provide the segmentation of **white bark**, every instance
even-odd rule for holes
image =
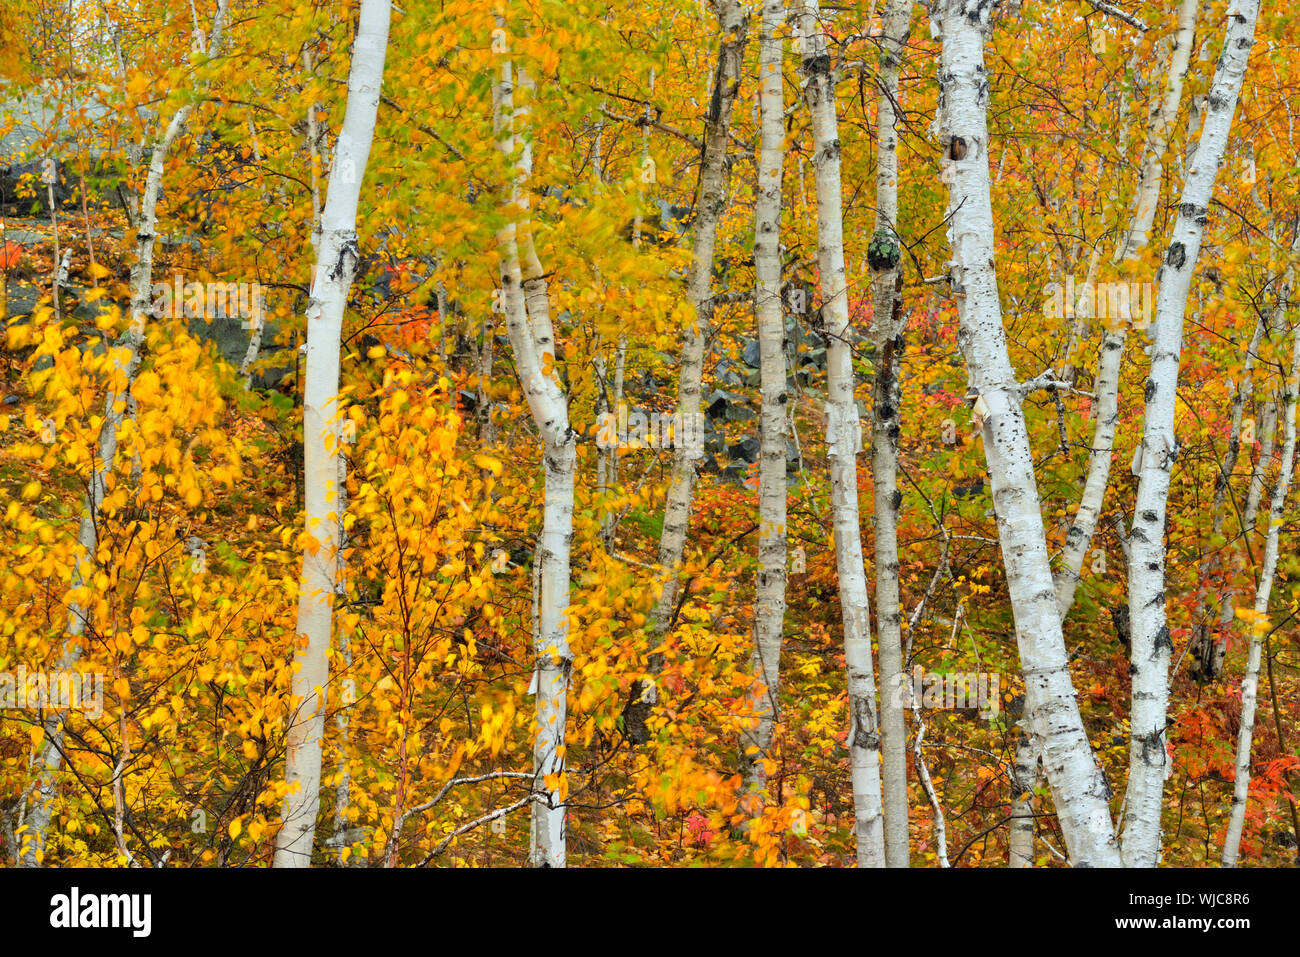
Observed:
[[[711,102],[707,115],[694,232],[693,260],[687,290],[697,316],[694,328],[686,331],[680,357],[677,410],[681,422],[699,414],[705,346],[709,336],[712,316],[711,283],[717,228],[726,203],[729,178],[728,147],[731,115],[739,88],[744,48],[748,39],[749,15],[738,0],[721,0],[716,4],[721,34]],[[694,489],[696,461],[701,453],[685,444],[675,448],[658,557],[663,579],[653,618],[655,638],[663,637],[671,624],[679,588],[677,577],[684,550]],[[662,655],[653,655],[650,664],[652,672],[662,666]]]
[[[798,28],[802,47],[801,69],[813,134],[817,208],[818,263],[824,325],[829,340],[827,354],[827,443],[832,486],[832,513],[846,656],[850,727],[847,743],[851,756],[858,866],[885,866],[880,763],[880,734],[871,646],[869,602],[861,539],[857,481],[857,456],[861,448],[861,425],[854,393],[855,379],[848,337],[850,324],[843,235],[840,149],[834,85],[827,42],[819,21],[818,4],[813,0],[800,4]]]
[[[1037,782],[1039,762],[1030,737],[1019,726],[1016,730],[1013,776],[1011,783],[1012,798],[1009,843],[1009,868],[1031,868],[1034,864],[1034,851],[1035,827],[1033,791]]]
[[[251,370],[259,355],[265,320],[262,305],[259,301],[250,318],[250,339],[239,368],[239,373],[242,378],[245,391],[252,390],[252,375]],[[263,164],[255,126],[251,117],[247,122],[254,159],[259,166]],[[270,199],[264,185],[261,190],[261,200],[264,205],[269,205]],[[317,216],[318,207],[313,207],[314,221]]]
[[[925,728],[920,701],[916,695],[912,695],[912,707],[916,734],[913,747],[914,757],[918,777],[932,809],[935,852],[941,868],[949,868],[950,864],[947,854],[946,820],[941,803],[935,790],[924,758],[923,747]]]
[[[1244,508],[1242,514],[1242,533],[1248,541],[1255,531],[1257,516],[1267,473],[1271,465],[1276,437],[1278,414],[1277,402],[1273,397],[1269,397],[1264,400],[1258,431],[1260,446],[1259,454],[1253,468]]]
[[[901,686],[906,680],[902,646],[897,525],[901,496],[897,487],[901,392],[898,378],[903,344],[901,241],[897,232],[898,209],[897,102],[899,87],[899,70],[910,32],[914,0],[890,0],[883,14],[882,52],[877,83],[878,148],[875,239],[889,239],[900,258],[894,266],[876,271],[874,279],[873,337],[876,345],[873,394],[872,457],[877,626],[882,688],[881,708],[882,770],[885,855],[889,867],[908,867],[909,858],[906,726]]]
[[[761,795],[766,782],[765,766],[779,709],[780,667],[786,599],[787,440],[786,419],[788,397],[784,339],[784,317],[781,295],[780,224],[782,208],[782,175],[785,156],[782,31],[787,14],[784,0],[765,0],[762,12],[759,73],[760,144],[758,154],[758,182],[755,215],[754,259],[756,276],[755,307],[760,348],[761,394],[758,563],[754,617],[753,671],[756,678],[751,697],[756,726],[742,737],[742,765],[748,790]]]
[[[562,867],[566,866],[565,739],[568,687],[572,665],[566,613],[569,604],[570,566],[576,463],[576,436],[569,426],[567,402],[555,372],[544,372],[555,358],[548,289],[528,225],[527,183],[532,171],[532,153],[527,131],[515,128],[526,123],[527,108],[515,109],[512,63],[504,61],[493,89],[494,115],[498,149],[507,157],[515,151],[517,137],[522,140],[517,170],[506,196],[507,222],[496,235],[501,254],[500,274],[506,323],[518,374],[543,446],[545,484],[542,533],[535,555],[538,594],[533,640],[535,663],[531,691],[535,696],[534,773],[546,797],[532,802],[530,860],[534,867]],[[529,90],[531,84],[520,70],[519,85]]]
[[[1140,180],[1135,197],[1135,209],[1129,226],[1119,246],[1116,262],[1135,260],[1146,245],[1158,203],[1163,171],[1163,159],[1181,99],[1182,88],[1193,46],[1197,13],[1201,0],[1181,0],[1177,14],[1177,25],[1173,40],[1164,98],[1154,113],[1149,129],[1149,136],[1144,154]]]
[[[1172,238],[1159,277],[1149,376],[1145,391],[1144,433],[1138,463],[1139,484],[1130,539],[1129,600],[1131,638],[1132,709],[1130,715],[1130,764],[1123,841],[1124,865],[1156,867],[1160,857],[1163,786],[1170,767],[1165,732],[1172,641],[1166,621],[1164,535],[1170,474],[1179,450],[1174,432],[1176,395],[1186,301],[1199,253],[1215,180],[1227,143],[1255,32],[1258,0],[1235,0],[1235,11],[1228,19],[1224,50],[1215,72],[1199,145],[1190,162]]]
[[[1108,484],[1118,418],[1118,392],[1121,366],[1128,328],[1122,321],[1102,331],[1096,381],[1096,422],[1083,493],[1067,536],[1055,582],[1056,598],[1063,621],[1073,604],[1082,568],[1095,532]],[[1178,110],[1193,44],[1197,10],[1200,0],[1181,0],[1163,97],[1151,116],[1132,218],[1116,249],[1113,263],[1136,263],[1146,245],[1159,196],[1162,174],[1162,161]],[[1096,262],[1095,256],[1089,278],[1090,289]],[[1074,381],[1067,369],[1065,380]]]
[[[162,191],[166,157],[188,123],[195,104],[187,103],[177,110],[150,151],[145,187],[140,203],[131,280],[130,326],[114,350],[113,380],[105,402],[104,420],[100,428],[98,466],[92,472],[78,532],[79,554],[70,589],[74,594],[87,586],[93,576],[99,542],[97,526],[109,476],[115,470],[119,431],[131,404],[130,391],[139,368],[148,320],[152,309],[152,269],[157,230],[157,203]],[[39,774],[30,811],[20,810],[17,827],[23,829],[16,843],[22,848],[18,866],[35,867],[43,860],[46,834],[53,812],[63,754],[66,714],[50,713],[44,724],[44,739],[34,762]],[[82,638],[91,611],[75,598],[69,601],[68,625],[59,665],[61,671],[72,670],[83,654]],[[219,0],[206,52],[211,59],[219,53],[228,12],[228,0]]]
[[[1238,860],[1248,794],[1253,733],[1256,716],[1263,633],[1266,629],[1270,597],[1278,563],[1280,531],[1284,520],[1286,500],[1292,478],[1296,446],[1296,417],[1297,393],[1300,389],[1300,327],[1293,334],[1293,358],[1286,386],[1281,468],[1273,493],[1266,528],[1265,549],[1256,592],[1247,667],[1241,685],[1242,707],[1236,755],[1233,799],[1222,859],[1223,867],[1235,867]]]
[[[330,170],[310,300],[307,309],[307,352],[303,406],[304,480],[307,533],[315,539],[315,547],[304,549],[299,599],[292,693],[296,706],[287,736],[285,777],[289,790],[284,799],[274,858],[274,867],[308,867],[311,862],[320,796],[322,742],[329,674],[327,653],[330,647],[337,580],[341,499],[338,494],[340,439],[338,416],[339,360],[343,315],[359,258],[356,230],[358,200],[374,134],[388,42],[390,0],[362,0],[348,83],[347,105]]]
[[[939,122],[945,151],[943,178],[949,182],[949,239],[953,254],[950,279],[959,314],[958,343],[965,356],[983,439],[1026,689],[1026,724],[1042,757],[1071,861],[1076,866],[1116,866],[1120,862],[1108,805],[1110,791],[1088,741],[1073,688],[1053,586],[1029,439],[1003,327],[994,261],[995,235],[990,196],[986,115],[988,86],[982,59],[990,6],[977,0],[939,0],[931,10],[933,30],[942,37]]]
[[[1226,504],[1230,491],[1231,480],[1239,456],[1244,407],[1253,393],[1252,369],[1266,325],[1262,314],[1257,320],[1232,400],[1228,442],[1216,476],[1212,513],[1211,542],[1217,541],[1222,534],[1227,514]],[[1187,652],[1197,664],[1198,680],[1209,679],[1214,666],[1217,638],[1206,616],[1206,606],[1211,586],[1223,565],[1223,550],[1212,544],[1209,556],[1204,558],[1198,574],[1199,581],[1195,607],[1190,618],[1194,627]],[[1230,622],[1233,603],[1233,592],[1226,582],[1220,587],[1221,625]],[[1228,612],[1229,618],[1221,617],[1224,611]]]

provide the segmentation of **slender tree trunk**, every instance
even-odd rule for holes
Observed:
[[[742,764],[748,790],[761,795],[766,783],[766,765],[779,708],[780,665],[786,604],[787,512],[786,444],[787,378],[784,342],[784,316],[781,294],[780,223],[782,210],[782,175],[785,156],[782,31],[787,15],[784,0],[765,0],[762,11],[759,74],[760,144],[758,154],[758,186],[755,214],[754,262],[756,275],[755,308],[760,348],[761,397],[758,567],[755,599],[753,669],[755,677],[752,700],[757,726],[742,738]]]
[[[711,284],[717,228],[726,204],[730,170],[728,147],[731,115],[739,89],[743,55],[748,38],[749,14],[738,0],[721,0],[716,4],[721,34],[711,102],[707,114],[699,184],[692,264],[687,293],[696,311],[695,327],[686,331],[680,358],[677,408],[678,422],[699,415],[705,347],[710,334],[712,313]],[[662,571],[662,587],[654,610],[653,625],[655,639],[663,638],[671,625],[679,588],[677,577],[684,552],[694,487],[696,462],[703,452],[687,443],[676,444],[658,558]],[[662,666],[662,655],[651,655],[650,670],[656,673]]]
[[[855,378],[849,341],[850,321],[843,235],[840,148],[834,86],[827,43],[819,21],[818,4],[813,0],[801,4],[798,24],[802,53],[801,69],[813,133],[817,202],[818,263],[825,333],[829,340],[827,354],[827,439],[832,488],[832,515],[845,645],[850,721],[847,743],[851,757],[858,865],[875,867],[885,865],[880,763],[880,738],[870,632],[870,613],[861,537],[856,458],[861,448],[861,424],[855,396]]]
[[[1118,395],[1121,367],[1128,329],[1122,316],[1120,321],[1102,331],[1096,382],[1096,422],[1083,493],[1067,536],[1055,582],[1058,607],[1063,621],[1070,611],[1081,576],[1081,570],[1097,526],[1108,483],[1118,419]],[[1200,0],[1181,0],[1163,98],[1152,112],[1132,218],[1118,245],[1112,263],[1137,264],[1147,243],[1162,181],[1162,161],[1179,107],[1193,44],[1197,11]],[[1073,377],[1067,369],[1065,379],[1072,382]]]
[[[1276,399],[1272,396],[1267,396],[1264,401],[1258,430],[1260,445],[1259,453],[1253,468],[1245,502],[1242,513],[1242,533],[1247,544],[1256,530],[1256,521],[1268,470],[1271,465],[1275,444],[1278,419],[1278,407]]]
[[[1163,173],[1163,160],[1181,99],[1182,85],[1187,72],[1193,45],[1198,8],[1201,0],[1181,0],[1177,14],[1177,26],[1173,42],[1164,98],[1154,116],[1146,149],[1144,153],[1140,181],[1135,197],[1134,213],[1128,229],[1120,244],[1116,261],[1130,261],[1138,257],[1147,243],[1158,203]]]
[[[1296,417],[1297,393],[1300,388],[1300,328],[1293,333],[1293,357],[1286,385],[1281,469],[1272,495],[1270,512],[1266,521],[1265,549],[1256,592],[1247,667],[1241,684],[1242,708],[1236,755],[1233,799],[1222,858],[1223,867],[1235,867],[1238,860],[1250,779],[1252,742],[1256,715],[1263,634],[1267,631],[1269,602],[1278,562],[1280,533],[1285,515],[1286,500],[1292,478],[1296,446]]]
[[[1235,866],[1238,859],[1249,785],[1252,742],[1257,705],[1260,662],[1264,636],[1260,630],[1266,625],[1271,591],[1277,569],[1281,528],[1295,461],[1297,392],[1300,387],[1300,326],[1293,329],[1293,358],[1284,396],[1283,441],[1280,471],[1275,485],[1265,529],[1265,548],[1257,585],[1247,667],[1242,682],[1242,711],[1238,737],[1233,800],[1222,860],[1224,867]],[[1279,291],[1276,316],[1284,316],[1291,292],[1293,268],[1289,266]],[[1267,464],[1261,454],[1259,473]]]
[[[882,53],[878,79],[878,160],[876,182],[876,218],[873,244],[878,244],[875,260],[873,326],[876,371],[873,390],[872,461],[877,631],[882,685],[881,718],[883,801],[885,854],[888,867],[908,867],[909,854],[906,721],[902,685],[906,681],[902,645],[897,524],[902,498],[897,487],[898,451],[901,411],[900,365],[906,324],[902,312],[901,240],[897,231],[898,211],[897,102],[899,90],[899,70],[910,32],[914,0],[890,0],[883,13]]]
[[[1076,866],[1116,866],[1120,862],[1108,805],[1110,791],[1091,748],[1079,713],[1054,592],[1030,444],[1021,405],[1022,393],[1011,365],[1001,313],[994,262],[995,236],[990,197],[986,115],[988,87],[983,61],[983,44],[989,28],[989,6],[960,0],[937,0],[931,11],[934,30],[942,39],[939,122],[944,150],[943,177],[949,184],[949,239],[953,254],[950,279],[959,314],[958,342],[966,358],[977,423],[982,433],[1026,689],[1026,723],[1042,756],[1071,861]]]
[[[188,123],[195,104],[188,103],[177,110],[150,151],[145,187],[140,203],[131,280],[130,326],[114,350],[114,366],[99,437],[98,465],[93,467],[78,531],[78,555],[70,590],[67,633],[60,656],[60,671],[71,671],[84,653],[82,639],[91,611],[81,594],[93,577],[99,543],[97,530],[102,503],[108,489],[108,478],[115,470],[119,431],[131,405],[130,391],[139,368],[148,320],[152,310],[152,273],[157,230],[157,203],[161,194],[167,154]],[[22,849],[17,864],[24,867],[38,867],[44,858],[46,835],[53,812],[66,735],[64,713],[54,712],[46,718],[42,745],[35,759],[38,774],[31,811],[20,811],[18,827],[23,830],[16,842]],[[219,0],[206,53],[213,59],[220,51],[228,10],[228,0]]]
[[[1170,657],[1173,647],[1166,620],[1164,535],[1170,474],[1179,450],[1173,428],[1186,299],[1200,250],[1216,175],[1225,151],[1254,36],[1259,0],[1240,0],[1228,20],[1224,49],[1212,83],[1208,111],[1198,147],[1189,165],[1173,233],[1160,273],[1152,338],[1151,365],[1145,391],[1144,434],[1137,464],[1139,484],[1130,539],[1129,598],[1131,645],[1132,705],[1130,720],[1130,764],[1123,843],[1124,865],[1153,867],[1159,864],[1164,783],[1169,770],[1166,729]]]
[[[308,867],[311,862],[320,797],[322,743],[329,672],[327,655],[331,642],[338,562],[340,432],[338,418],[339,358],[344,311],[359,259],[356,230],[357,205],[375,128],[387,48],[390,13],[390,0],[362,0],[358,29],[352,53],[346,111],[330,169],[311,295],[306,314],[308,330],[303,412],[304,474],[307,532],[315,541],[304,551],[299,598],[292,692],[296,704],[286,743],[286,791],[274,857],[274,867]]]
[[[1227,514],[1226,504],[1240,451],[1244,408],[1253,392],[1252,369],[1266,323],[1261,316],[1256,322],[1232,401],[1230,416],[1228,442],[1216,476],[1212,513],[1211,543],[1217,541],[1222,534]],[[1206,606],[1211,588],[1223,566],[1222,549],[1212,545],[1210,554],[1204,561],[1198,572],[1199,585],[1197,591],[1196,604],[1191,616],[1193,630],[1188,652],[1194,663],[1191,669],[1193,676],[1202,681],[1216,680],[1221,659],[1216,652],[1218,639],[1206,616]],[[1226,583],[1213,586],[1219,588],[1222,607],[1232,608],[1232,594]]]
[[[1035,825],[1033,793],[1038,775],[1039,761],[1029,736],[1023,728],[1017,727],[1013,775],[1011,789],[1013,793],[1009,839],[1009,867],[1014,868],[1030,868],[1034,866],[1034,842],[1036,830]]]
[[[536,625],[533,636],[535,668],[530,692],[535,696],[534,773],[547,798],[533,803],[529,858],[534,867],[564,867],[566,863],[566,822],[565,737],[568,687],[572,665],[567,619],[576,468],[576,436],[569,426],[567,403],[556,373],[544,371],[554,362],[554,345],[548,289],[529,226],[527,188],[532,172],[531,144],[526,130],[515,129],[526,124],[527,107],[516,108],[512,63],[508,60],[501,65],[498,82],[494,84],[494,114],[498,148],[506,157],[515,153],[517,137],[521,140],[517,170],[506,196],[507,223],[497,234],[506,325],[522,386],[542,442],[545,477],[543,526],[535,557],[538,581]],[[521,69],[518,85],[529,92],[533,86]]]
[[[360,863],[358,858],[344,857],[344,851],[354,840],[349,817],[351,798],[350,752],[351,710],[356,701],[356,682],[351,673],[353,662],[349,633],[345,625],[345,616],[340,616],[336,623],[335,643],[344,674],[339,683],[340,693],[335,722],[338,733],[337,780],[335,787],[333,830],[330,841],[344,866]],[[345,452],[338,457],[338,555],[335,592],[336,606],[342,606],[347,601],[346,550],[349,545],[345,520],[347,503],[347,480],[348,460]]]

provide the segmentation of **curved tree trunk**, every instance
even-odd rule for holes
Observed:
[[[679,423],[699,415],[705,347],[710,333],[712,311],[711,284],[718,223],[727,202],[727,189],[730,176],[728,149],[731,115],[739,89],[744,49],[748,39],[749,15],[738,0],[722,0],[716,5],[722,34],[713,86],[713,94],[707,116],[699,183],[692,264],[687,291],[696,313],[695,327],[686,331],[680,358],[677,409]],[[653,614],[653,634],[658,641],[671,627],[679,589],[678,574],[684,551],[694,490],[696,461],[702,453],[688,443],[676,443],[658,557],[662,572],[662,586]],[[651,656],[650,669],[654,673],[662,669],[662,654]]]
[[[1060,567],[1055,577],[1057,603],[1063,621],[1072,606],[1085,559],[1095,532],[1108,483],[1118,418],[1118,392],[1121,367],[1128,327],[1122,322],[1102,331],[1096,382],[1096,423],[1083,492],[1063,549]],[[1177,113],[1192,51],[1199,0],[1181,0],[1163,98],[1151,116],[1132,218],[1115,252],[1113,263],[1136,264],[1147,242],[1162,182],[1162,162]],[[1073,381],[1068,370],[1064,378]]]
[[[1267,629],[1269,602],[1278,562],[1280,532],[1295,461],[1297,392],[1300,388],[1300,327],[1293,332],[1293,358],[1285,389],[1284,436],[1280,471],[1273,493],[1266,525],[1265,549],[1256,592],[1247,667],[1241,684],[1242,708],[1236,755],[1233,799],[1222,858],[1223,867],[1234,867],[1238,860],[1250,779],[1251,752],[1258,697],[1258,683],[1264,633]],[[1284,284],[1283,300],[1288,295]]]
[[[570,565],[576,470],[576,435],[569,426],[567,401],[555,371],[546,371],[554,365],[555,351],[548,287],[533,239],[529,218],[528,182],[532,174],[532,144],[526,130],[528,106],[515,103],[511,61],[501,65],[499,82],[494,85],[494,118],[500,152],[511,156],[520,140],[517,174],[507,194],[507,224],[496,234],[501,255],[500,273],[507,329],[521,385],[542,441],[545,482],[542,531],[535,553],[537,584],[537,615],[533,638],[534,673],[530,692],[535,696],[533,753],[535,785],[545,796],[533,802],[530,831],[530,860],[533,867],[558,868],[567,866],[565,753],[568,689],[573,660],[568,640]],[[533,83],[521,68],[517,80],[526,95],[533,93]]]
[[[109,476],[115,470],[119,431],[132,403],[130,392],[139,368],[151,306],[153,262],[157,230],[157,203],[161,195],[166,159],[176,139],[185,131],[195,104],[188,103],[177,110],[150,151],[146,183],[141,199],[131,278],[130,326],[115,350],[113,377],[106,400],[104,418],[99,434],[98,467],[93,470],[78,531],[79,556],[72,579],[67,630],[59,665],[61,672],[73,669],[83,654],[82,639],[90,611],[77,595],[93,578],[98,543],[97,526]],[[39,770],[31,810],[19,813],[16,844],[21,848],[17,865],[24,867],[38,867],[44,858],[46,833],[52,816],[58,783],[57,775],[62,766],[66,714],[54,712],[45,719],[42,747],[34,762]],[[228,12],[228,0],[219,0],[206,52],[210,59],[219,54]]]

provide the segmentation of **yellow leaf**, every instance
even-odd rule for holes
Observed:
[[[502,463],[494,457],[481,454],[474,455],[474,462],[479,468],[489,470],[495,476],[500,477],[502,473]]]

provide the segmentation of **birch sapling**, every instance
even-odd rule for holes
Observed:
[[[1123,318],[1102,330],[1096,381],[1096,424],[1088,462],[1084,488],[1066,539],[1055,581],[1057,601],[1063,621],[1072,607],[1082,569],[1098,523],[1108,484],[1118,420],[1118,393],[1121,368],[1128,330]],[[1132,217],[1117,246],[1113,264],[1136,265],[1147,242],[1159,196],[1163,170],[1162,160],[1176,119],[1193,46],[1199,0],[1181,0],[1163,96],[1151,115]]]
[[[749,14],[738,0],[721,0],[716,5],[721,33],[711,101],[707,112],[699,183],[692,262],[687,290],[697,318],[694,327],[686,331],[680,356],[677,405],[678,421],[684,422],[699,414],[705,349],[712,323],[711,283],[718,225],[726,205],[730,171],[728,153],[731,117],[738,90],[749,29]],[[663,578],[653,617],[654,638],[661,639],[671,627],[679,588],[677,577],[683,557],[694,489],[696,463],[703,452],[682,442],[675,448],[658,556]],[[649,669],[655,673],[662,668],[662,655],[652,655]]]
[[[1247,665],[1241,684],[1242,707],[1236,754],[1233,798],[1222,858],[1223,867],[1235,867],[1238,862],[1251,774],[1251,753],[1258,702],[1258,685],[1264,636],[1268,631],[1268,612],[1272,587],[1276,576],[1280,543],[1280,532],[1285,516],[1286,501],[1293,475],[1296,447],[1296,418],[1297,394],[1300,390],[1300,327],[1293,332],[1293,355],[1285,391],[1283,421],[1283,443],[1280,469],[1266,519],[1265,548],[1255,597]]]
[[[338,401],[341,336],[344,311],[359,260],[356,225],[360,191],[373,140],[388,43],[390,0],[362,0],[350,67],[345,115],[331,162],[310,297],[307,309],[307,348],[303,411],[305,530],[312,540],[303,553],[292,686],[294,709],[286,740],[285,796],[272,866],[281,868],[310,866],[320,802],[322,752],[334,601],[337,585],[341,497],[338,489],[341,442]]]

